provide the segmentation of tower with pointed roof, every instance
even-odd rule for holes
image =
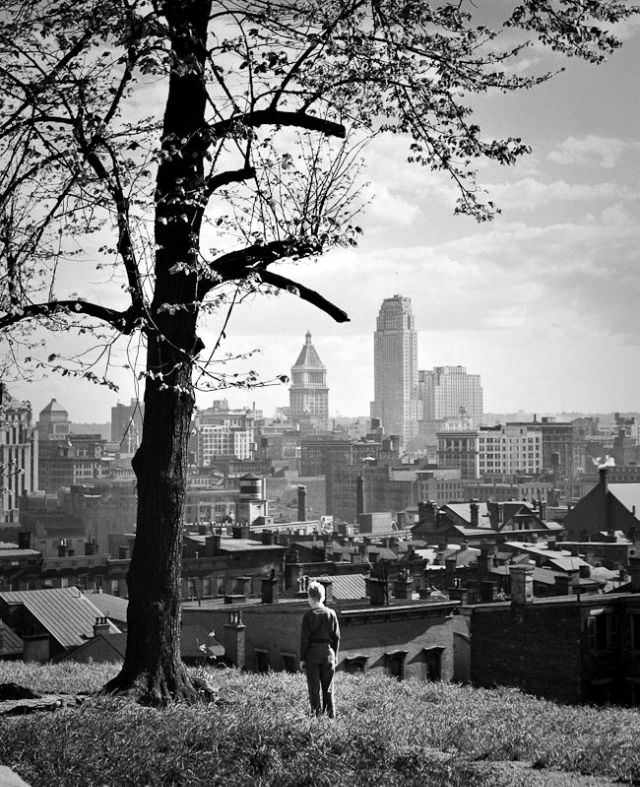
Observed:
[[[311,341],[311,333],[307,331],[304,344],[294,365],[291,370],[290,405],[290,416],[293,421],[299,424],[302,431],[322,431],[328,429],[328,397],[329,391],[326,378],[327,371]]]
[[[68,436],[71,430],[71,425],[69,419],[68,412],[54,398],[40,411],[37,426],[40,440],[59,439]]]

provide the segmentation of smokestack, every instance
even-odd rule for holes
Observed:
[[[608,466],[601,466],[599,469],[599,484],[602,491],[603,495],[608,495]]]
[[[479,528],[479,505],[477,499],[472,499],[470,505],[470,518],[471,520],[470,524],[472,528]]]
[[[358,517],[365,512],[364,500],[365,480],[363,476],[358,476],[356,483],[356,513]]]
[[[306,504],[306,497],[307,489],[305,485],[298,485],[297,490],[297,515],[298,521],[306,521],[307,517]]]

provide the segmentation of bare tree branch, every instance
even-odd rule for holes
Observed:
[[[118,329],[121,333],[130,334],[135,328],[138,315],[132,310],[119,311],[90,302],[78,299],[66,299],[64,300],[55,300],[34,304],[29,304],[23,307],[18,311],[0,317],[0,329],[7,328],[29,319],[53,317],[57,314],[84,314],[107,323]]]
[[[220,121],[209,126],[209,133],[212,138],[222,137],[230,133],[238,126],[257,127],[267,125],[286,126],[315,131],[331,136],[342,138],[346,137],[346,129],[343,124],[335,122],[316,116],[308,114],[303,111],[285,111],[269,108],[262,110],[257,110]]]
[[[348,314],[315,291],[288,278],[267,270],[261,270],[259,275],[263,282],[288,291],[306,301],[327,314],[337,322],[341,323],[350,321]]]

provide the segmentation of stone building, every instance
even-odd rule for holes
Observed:
[[[329,390],[327,386],[327,371],[311,341],[311,333],[307,331],[304,344],[295,363],[291,369],[291,385],[289,391],[290,404],[289,413],[290,420],[300,428],[301,432],[309,432],[324,431],[328,429],[329,407],[328,402]]]
[[[38,489],[38,445],[37,432],[32,423],[31,406],[29,402],[18,402],[9,395],[5,387],[0,382],[0,524],[17,524],[19,516],[19,498],[25,494],[32,493]]]

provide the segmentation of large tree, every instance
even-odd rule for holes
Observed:
[[[359,231],[352,221],[358,195],[353,178],[362,143],[376,133],[405,135],[411,161],[450,174],[460,190],[456,209],[486,220],[495,210],[474,183],[474,162],[482,158],[509,165],[528,150],[520,138],[485,139],[469,108],[474,95],[491,90],[510,92],[531,88],[552,74],[525,75],[515,67],[524,47],[535,41],[563,56],[575,56],[597,63],[619,45],[609,28],[635,12],[629,3],[615,0],[533,0],[477,6],[469,0],[161,0],[0,0],[0,327],[7,340],[8,362],[110,384],[91,356],[43,350],[42,331],[89,334],[103,360],[117,337],[139,338],[146,353],[143,440],[133,462],[138,485],[137,533],[129,574],[128,645],[122,672],[106,687],[161,705],[171,698],[194,699],[198,694],[179,660],[179,584],[187,447],[194,404],[194,370],[220,384],[219,342],[206,349],[197,333],[201,318],[251,291],[287,289],[343,322],[348,316],[320,295],[272,270],[276,261],[316,257],[335,244],[354,244]],[[112,282],[94,283],[107,267]],[[122,282],[116,298],[111,283]]]

